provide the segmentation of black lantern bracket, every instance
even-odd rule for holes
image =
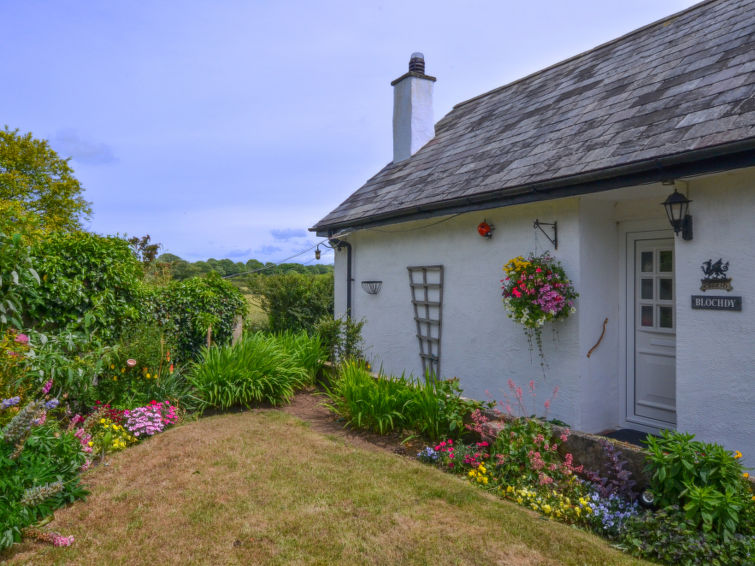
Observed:
[[[536,219],[533,224],[533,229],[539,229],[545,236],[554,246],[554,249],[558,249],[558,239],[557,222],[555,221],[552,223],[540,222],[539,219]],[[553,238],[548,234],[542,226],[550,226],[552,230]]]
[[[679,187],[687,193],[687,182],[683,181],[669,181],[662,183],[665,185],[674,185],[674,191],[662,204],[666,212],[669,221],[676,235],[681,234],[682,239],[688,241],[693,239],[692,218],[688,213],[688,209],[690,201],[684,194],[679,192]]]

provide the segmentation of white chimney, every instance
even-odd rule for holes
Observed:
[[[408,72],[391,83],[394,88],[393,135],[393,162],[397,163],[409,158],[435,136],[432,96],[435,77],[425,75],[424,54],[416,52],[411,55]]]

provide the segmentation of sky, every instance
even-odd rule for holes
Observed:
[[[435,120],[440,120],[455,104],[539,70],[694,4],[685,0],[377,1],[302,1],[166,0],[162,1],[0,0],[0,124],[44,139],[71,164],[94,210],[86,229],[102,234],[149,235],[168,252],[194,262],[208,257],[279,262],[299,253],[292,261],[314,263],[313,245],[322,240],[307,230],[392,159],[392,80],[406,72],[410,54],[424,52],[427,74],[437,77],[434,95]],[[320,262],[332,263],[332,254],[324,253]]]

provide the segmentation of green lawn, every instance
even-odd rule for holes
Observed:
[[[607,565],[648,564],[621,554],[601,539],[571,527],[543,519],[539,515],[484,493],[460,478],[385,451],[356,446],[341,435],[318,433],[296,417],[274,410],[258,410],[203,419],[173,429],[110,458],[108,466],[99,465],[84,477],[92,492],[88,500],[59,511],[50,528],[77,539],[71,548],[54,548],[34,543],[19,544],[3,557],[10,564],[105,564],[109,565],[200,564],[482,564],[534,565],[539,564]]]

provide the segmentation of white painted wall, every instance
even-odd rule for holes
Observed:
[[[729,173],[690,180],[688,197],[692,200],[690,210],[694,223],[693,240],[687,242],[677,239],[676,269],[677,273],[677,395],[678,429],[695,433],[700,440],[722,442],[728,449],[741,451],[745,456],[745,465],[755,466],[755,231],[753,221],[755,210],[755,167]],[[733,291],[700,291],[701,265],[707,259],[730,261],[728,274],[732,279]],[[742,312],[725,312],[691,309],[690,295],[726,295],[743,297]]]
[[[530,379],[536,381],[538,413],[556,385],[561,388],[550,414],[576,426],[582,394],[579,383],[578,342],[578,321],[576,315],[558,326],[558,340],[547,326],[543,334],[546,358],[550,365],[544,378],[537,353],[530,354],[524,332],[506,316],[501,297],[502,265],[512,257],[534,251],[552,250],[551,243],[531,226],[536,217],[545,222],[559,220],[559,249],[553,253],[561,260],[568,274],[578,280],[579,246],[577,198],[461,215],[440,223],[435,219],[357,231],[345,237],[353,244],[354,272],[353,316],[367,320],[363,333],[374,365],[397,375],[405,371],[418,376],[422,374],[406,266],[442,264],[445,269],[441,365],[441,372],[446,377],[459,376],[466,395],[485,400],[487,390],[499,400],[508,393],[507,380],[511,379],[524,387]],[[361,280],[384,281],[380,295],[367,295],[360,287]],[[496,227],[493,238],[488,240],[478,236],[476,228],[483,218]],[[336,254],[336,286],[345,278],[345,252]],[[337,310],[343,313],[344,301],[337,287]]]
[[[581,397],[579,428],[585,431],[599,432],[616,426],[619,412],[619,390],[620,384],[618,331],[620,324],[618,305],[620,301],[618,279],[619,263],[616,209],[614,201],[585,197],[580,199],[579,213],[580,231],[579,249],[581,270],[578,289],[581,296],[580,307],[577,314],[579,318],[579,373]],[[598,343],[606,319],[605,331],[602,340]],[[591,355],[588,359],[586,354],[597,344]]]
[[[561,389],[550,414],[584,431],[596,432],[620,425],[625,409],[626,370],[623,267],[624,261],[622,239],[628,231],[669,229],[661,203],[673,189],[656,184],[564,199],[355,231],[345,237],[353,246],[353,316],[367,319],[363,334],[374,366],[395,374],[421,372],[406,266],[444,264],[445,270],[441,372],[446,377],[459,376],[466,395],[485,400],[487,390],[498,400],[508,393],[508,378],[523,386],[531,379],[536,381],[538,413],[555,385]],[[755,209],[755,168],[689,180],[690,211],[694,218],[694,240],[686,242],[676,238],[677,382],[678,429],[695,433],[701,440],[721,442],[728,448],[743,451],[746,463],[755,466],[755,242],[752,216]],[[502,265],[513,256],[553,249],[545,237],[531,227],[534,220],[559,222],[559,250],[551,252],[561,261],[580,294],[576,314],[558,325],[557,341],[547,327],[543,335],[548,368],[544,378],[536,354],[530,355],[523,330],[506,316],[501,300]],[[730,295],[743,296],[743,312],[692,311],[689,296],[700,293],[701,262],[721,257],[729,262],[734,289]],[[336,252],[336,314],[345,312],[345,251]],[[383,280],[381,293],[372,297],[361,289],[360,280]],[[496,227],[491,241],[477,236],[476,227],[483,218]],[[604,340],[589,359],[585,356],[599,338],[604,318],[609,319]]]

